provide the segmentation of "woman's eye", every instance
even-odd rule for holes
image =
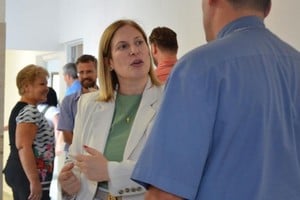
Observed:
[[[136,45],[139,46],[143,44],[145,42],[142,40],[138,40],[137,42],[136,40]]]
[[[121,44],[119,45],[118,45],[117,49],[120,50],[126,49],[128,46],[127,44]]]

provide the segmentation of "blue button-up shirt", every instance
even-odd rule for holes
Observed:
[[[217,39],[190,52],[178,61],[169,78],[163,101],[147,143],[133,173],[132,178],[146,185],[153,185],[163,190],[187,199],[206,200],[300,200],[300,53],[271,33],[259,17],[250,16],[241,18],[225,26],[218,35]]]

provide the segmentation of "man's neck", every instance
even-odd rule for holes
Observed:
[[[86,93],[92,92],[98,90],[98,86],[96,84],[95,86],[87,88],[82,87],[82,92],[83,94]]]
[[[162,64],[160,63],[169,62],[174,62],[172,61],[176,62],[177,61],[177,57],[175,53],[175,55],[173,54],[161,54],[157,60],[158,61],[158,65]]]
[[[214,16],[215,20],[213,21],[217,22],[213,25],[214,38],[216,38],[217,34],[228,24],[231,22],[236,20],[242,17],[249,16],[255,16],[259,17],[263,19],[266,17],[266,14],[262,12],[256,10],[250,9],[240,9],[238,10],[234,8],[227,4],[227,6],[219,8],[215,13],[217,14]]]

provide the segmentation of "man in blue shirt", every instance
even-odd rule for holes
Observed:
[[[165,199],[230,200],[300,200],[300,194],[300,53],[277,37],[266,28],[263,21],[270,11],[271,0],[202,0],[203,18],[206,37],[208,44],[193,50],[179,60],[169,78],[166,88],[165,95],[151,133],[134,171],[132,176],[133,180],[138,181],[148,187],[147,200]]]
[[[73,132],[74,126],[74,122],[77,111],[77,103],[79,99],[82,94],[97,90],[98,88],[96,84],[97,76],[97,60],[94,56],[90,55],[82,55],[77,59],[76,64],[79,79],[82,87],[81,90],[73,94],[66,96],[63,100],[61,104],[60,111],[60,115],[58,123],[58,130],[62,131],[64,136],[64,140],[66,144],[66,150],[68,150],[68,146],[72,143]]]
[[[64,81],[66,82],[67,86],[66,93],[65,91],[65,96],[67,96],[75,93],[81,90],[81,85],[79,80],[78,79],[77,71],[75,63],[68,63],[63,66],[63,71]]]

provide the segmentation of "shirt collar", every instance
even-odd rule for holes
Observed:
[[[78,100],[83,93],[82,94],[82,90],[77,91],[74,95],[75,97],[75,100]]]
[[[158,62],[157,68],[163,67],[166,66],[174,65],[177,61],[178,60],[165,60],[163,61],[159,63]]]
[[[222,38],[231,33],[234,32],[241,30],[256,28],[266,28],[262,19],[256,16],[245,16],[231,22],[221,29],[217,36],[218,39]]]

